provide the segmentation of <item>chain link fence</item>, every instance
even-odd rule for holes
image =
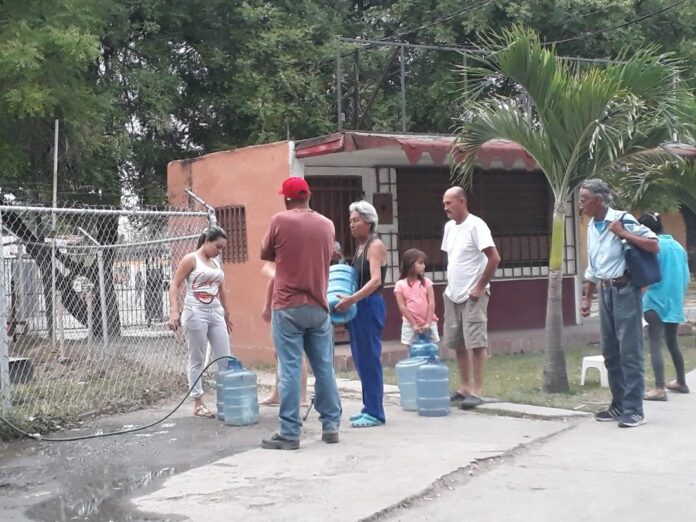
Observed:
[[[10,409],[14,415],[47,423],[64,421],[83,415],[125,410],[150,403],[175,391],[186,390],[185,371],[187,352],[182,333],[173,333],[168,327],[169,300],[168,291],[173,271],[181,257],[194,250],[199,236],[212,219],[207,212],[167,210],[137,211],[97,208],[56,208],[0,206],[2,228],[3,268],[0,275],[0,323],[6,326],[0,332],[0,382],[2,386],[2,412]]]

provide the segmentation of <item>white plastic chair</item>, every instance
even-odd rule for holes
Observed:
[[[608,387],[608,373],[604,363],[604,358],[601,354],[597,356],[588,356],[583,358],[580,384],[584,386],[587,370],[590,368],[595,368],[599,371],[600,377],[600,383],[601,387]]]

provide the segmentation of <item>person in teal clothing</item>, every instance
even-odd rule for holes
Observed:
[[[668,399],[666,390],[682,393],[689,393],[689,388],[686,383],[684,360],[678,342],[677,333],[679,324],[686,321],[684,313],[684,301],[690,278],[686,253],[683,247],[669,235],[663,233],[663,226],[659,213],[641,215],[639,222],[657,234],[660,248],[658,255],[662,277],[661,281],[649,287],[643,297],[643,310],[645,320],[648,324],[648,334],[651,356],[651,361],[655,378],[655,388],[645,394],[644,400],[664,401]],[[677,379],[665,385],[664,363],[660,348],[664,337],[675,367]]]

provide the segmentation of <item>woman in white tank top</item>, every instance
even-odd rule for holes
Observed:
[[[176,270],[169,292],[171,306],[169,324],[172,330],[176,331],[183,325],[186,334],[189,351],[188,374],[189,387],[194,387],[191,396],[194,401],[194,416],[214,418],[215,414],[206,407],[202,400],[203,391],[201,379],[193,385],[201,373],[204,363],[207,344],[210,343],[212,359],[230,354],[229,334],[233,331],[225,298],[224,275],[221,264],[216,259],[221,253],[226,244],[227,235],[221,227],[212,226],[203,233],[199,239],[196,251],[183,257]],[[180,287],[185,280],[186,289],[183,310],[180,314],[178,296]],[[226,368],[226,360],[220,360],[217,365],[221,369]]]

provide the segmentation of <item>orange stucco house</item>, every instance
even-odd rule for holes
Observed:
[[[445,268],[440,246],[445,217],[440,204],[443,191],[451,184],[448,156],[453,144],[452,136],[440,136],[344,131],[321,137],[297,141],[286,141],[209,154],[201,157],[170,162],[167,174],[169,204],[179,207],[199,208],[186,192],[187,188],[215,209],[219,224],[227,230],[231,240],[223,257],[228,297],[235,326],[233,337],[234,352],[246,361],[268,363],[275,361],[269,326],[260,319],[267,279],[261,272],[260,244],[271,216],[284,208],[278,189],[287,176],[304,176],[312,187],[312,207],[335,221],[337,238],[349,258],[354,250],[348,227],[348,204],[361,198],[373,202],[380,215],[379,232],[389,251],[386,281],[387,320],[384,333],[385,340],[398,339],[401,319],[391,289],[398,278],[400,253],[414,246],[428,253],[428,275],[435,284],[438,316],[442,317],[442,293],[445,287]],[[489,313],[490,332],[511,332],[508,337],[492,337],[491,352],[529,351],[536,348],[521,332],[543,329],[545,320],[548,258],[552,197],[543,174],[525,150],[511,142],[497,141],[486,143],[479,154],[469,201],[470,210],[488,222],[503,260],[494,278]],[[565,325],[580,325],[579,302],[584,260],[584,229],[573,200],[567,206],[563,309]],[[667,218],[665,225],[683,244],[683,223],[677,218]]]

